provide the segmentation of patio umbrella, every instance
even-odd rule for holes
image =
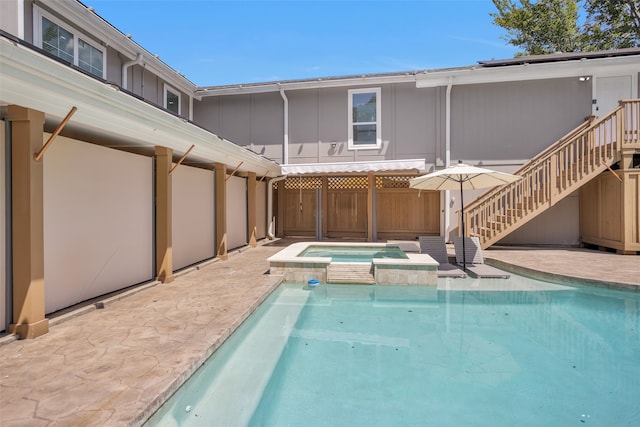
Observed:
[[[460,190],[461,204],[462,212],[464,208],[463,189],[479,189],[503,185],[519,180],[520,176],[467,165],[459,161],[458,164],[449,167],[429,174],[414,178],[409,180],[410,188],[422,190]],[[464,218],[462,214],[463,268],[466,268],[466,257],[464,239],[464,231],[465,227]]]

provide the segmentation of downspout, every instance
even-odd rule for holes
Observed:
[[[127,71],[129,67],[133,65],[140,64],[143,60],[143,55],[142,53],[138,53],[135,59],[124,63],[122,66],[122,88],[126,90],[128,89],[127,84]]]
[[[268,192],[267,197],[267,215],[269,222],[267,233],[267,237],[271,240],[275,239],[275,218],[273,215],[273,183],[281,181],[287,178],[285,176],[281,176],[270,179],[267,184],[267,188]]]
[[[453,82],[453,77],[449,76],[446,92],[445,107],[445,168],[450,166],[451,162],[451,93]],[[447,241],[448,232],[450,227],[450,194],[449,190],[446,190],[444,196],[444,226],[443,235]]]
[[[284,102],[284,122],[283,127],[284,125],[283,136],[283,164],[288,164],[289,153],[289,149],[288,145],[289,141],[289,113],[288,115],[289,108],[289,104],[287,96],[286,96],[283,88],[279,86],[280,90],[279,91],[282,98]]]

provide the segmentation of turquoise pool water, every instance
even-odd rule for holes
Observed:
[[[219,426],[640,426],[640,294],[579,286],[561,286],[515,276],[510,279],[440,279],[438,287],[322,285],[312,290],[301,284],[283,284],[150,420],[147,425]]]
[[[355,246],[315,246],[311,245],[298,256],[303,257],[327,257],[332,259],[332,261],[343,262],[370,262],[374,258],[408,259],[405,253],[398,247],[377,247]]]

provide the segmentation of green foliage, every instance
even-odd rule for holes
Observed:
[[[590,47],[594,50],[600,50],[635,47],[640,46],[640,1],[610,0],[585,0],[585,9],[587,13],[587,18],[584,28],[585,35],[590,41]]]
[[[507,31],[506,42],[524,50],[517,55],[534,55],[558,52],[572,52],[602,50],[640,46],[640,1],[626,0],[523,0],[519,1],[509,0],[492,0],[498,12],[490,14],[494,23]],[[579,25],[581,15],[583,23]]]

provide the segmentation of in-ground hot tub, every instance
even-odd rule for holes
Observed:
[[[437,285],[437,262],[427,254],[409,253],[402,251],[398,244],[386,243],[347,243],[325,242],[299,242],[291,245],[269,258],[271,274],[283,275],[283,281],[291,283],[305,283],[313,279],[319,280],[322,284],[328,281],[328,270],[332,264],[344,270],[360,270],[368,265],[376,284],[385,285]]]

